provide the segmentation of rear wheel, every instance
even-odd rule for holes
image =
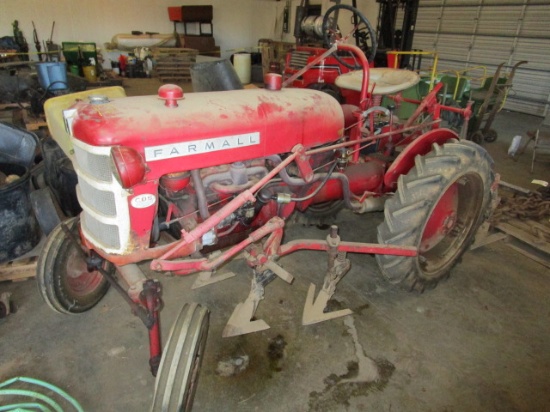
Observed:
[[[496,141],[498,137],[498,133],[493,129],[488,129],[483,135],[485,141],[490,143]]]
[[[61,313],[72,314],[85,312],[93,307],[101,300],[108,290],[109,283],[98,270],[88,270],[87,262],[77,248],[81,247],[80,243],[75,243],[64,231],[61,225],[65,224],[74,235],[74,239],[79,239],[78,227],[79,218],[77,217],[60,224],[51,231],[38,259],[36,274],[39,292],[47,304],[54,310]],[[104,269],[113,273],[115,269],[113,265],[104,262]]]
[[[385,220],[378,228],[378,241],[383,244],[398,246],[413,246],[418,248],[418,257],[407,257],[387,255],[376,255],[377,260],[383,275],[392,283],[400,284],[408,289],[422,291],[426,288],[434,287],[441,279],[445,278],[472,241],[477,229],[484,219],[489,207],[494,176],[492,169],[492,161],[485,150],[472,142],[464,141],[456,141],[440,146],[435,144],[432,151],[424,156],[416,156],[415,165],[407,174],[399,177],[396,194],[385,204]]]
[[[185,305],[173,325],[166,345],[164,349],[156,380],[154,397],[151,412],[167,412],[171,411],[178,412],[191,410],[198,381],[199,373],[205,348],[209,323],[209,310],[195,303]]]

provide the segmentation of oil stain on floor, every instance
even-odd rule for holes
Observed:
[[[347,365],[347,373],[341,375],[331,374],[324,380],[325,388],[322,392],[310,392],[309,409],[310,412],[327,412],[336,410],[338,406],[349,407],[351,397],[365,396],[374,391],[382,391],[386,386],[395,369],[395,365],[384,359],[380,359],[374,360],[365,355],[364,349],[360,343],[354,321],[353,316],[349,316],[344,319],[344,324],[348,327],[348,331],[354,342],[357,360],[350,361]]]

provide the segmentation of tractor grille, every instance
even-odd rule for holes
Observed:
[[[91,176],[93,176],[98,180],[105,182],[111,182],[113,177],[112,176],[110,165],[111,160],[109,156],[95,154],[88,152],[77,146],[74,146],[76,161],[83,172]]]
[[[94,245],[108,253],[123,253],[128,242],[130,224],[126,193],[112,175],[110,164],[110,147],[94,147],[72,138],[75,153],[74,164],[78,177],[77,197],[83,210],[81,216],[82,230],[87,239]]]
[[[94,209],[98,213],[105,215],[105,216],[116,217],[116,206],[113,192],[107,191],[99,190],[90,185],[86,180],[80,178],[79,185],[80,197],[86,200],[88,206]]]
[[[312,53],[308,51],[301,51],[293,50],[291,53],[290,63],[290,67],[294,69],[301,69],[307,65],[307,61],[310,56],[312,56]]]
[[[120,249],[120,243],[119,228],[115,225],[111,225],[103,223],[96,219],[92,216],[84,212],[81,219],[82,224],[84,231],[91,235],[93,239],[100,240],[100,243],[114,249]]]

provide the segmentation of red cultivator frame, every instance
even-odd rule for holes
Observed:
[[[208,327],[208,311],[199,305],[185,304],[162,351],[158,323],[161,283],[145,277],[136,264],[148,260],[153,271],[187,275],[198,271],[197,288],[231,276],[213,273],[221,264],[242,253],[255,274],[248,297],[234,309],[223,334],[227,337],[269,328],[263,320],[252,320],[267,284],[277,276],[290,283],[294,278],[277,262],[280,257],[302,250],[326,251],[329,263],[321,292],[314,298],[315,286],[310,287],[302,319],[305,325],[352,313],[348,310],[324,313],[325,306],[350,266],[346,253],[375,254],[383,275],[392,282],[417,291],[435,286],[447,274],[469,244],[486,215],[495,184],[491,161],[484,149],[471,142],[460,140],[452,130],[440,128],[439,111],[456,109],[443,107],[436,100],[437,88],[420,104],[414,116],[402,124],[389,109],[376,105],[381,93],[394,95],[396,103],[403,85],[381,88],[369,81],[368,61],[357,47],[339,43],[332,48],[351,52],[362,65],[357,106],[341,105],[329,95],[315,90],[280,88],[281,78],[271,74],[266,89],[186,94],[172,84],[161,87],[158,96],[111,99],[95,96],[88,102],[78,101],[64,114],[74,152],[70,153],[79,179],[78,194],[83,211],[80,217],[66,222],[52,232],[39,260],[37,277],[42,295],[51,308],[62,313],[82,313],[98,303],[111,283],[124,297],[149,330],[151,370],[157,377],[153,410],[191,408]],[[334,225],[325,241],[303,239],[281,244],[286,220],[294,213],[320,221],[345,206],[358,214],[384,210],[385,219],[378,229],[378,244],[342,242]],[[159,241],[161,231],[173,237],[168,243]],[[468,117],[469,111],[457,109]]]

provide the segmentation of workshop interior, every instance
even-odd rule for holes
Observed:
[[[133,0],[82,2],[67,0],[0,0],[0,319],[0,410],[13,411],[393,411],[543,411],[549,406],[550,331],[548,327],[550,279],[550,1],[508,0],[192,0],[181,2]]]

